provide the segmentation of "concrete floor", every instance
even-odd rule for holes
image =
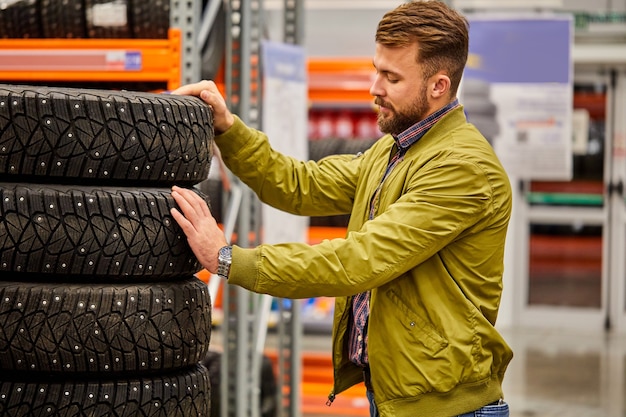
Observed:
[[[506,401],[510,404],[511,417],[626,417],[626,335],[617,335],[601,332],[588,333],[556,330],[511,328],[500,330],[513,349],[515,356],[508,369],[504,387]],[[324,405],[326,393],[330,390],[330,380],[323,383],[323,391],[315,395],[303,395],[302,417],[367,416],[367,406],[364,394],[360,397],[360,387],[342,402],[336,401],[330,408]],[[330,338],[327,334],[315,335],[305,334],[301,344],[304,357],[309,352],[323,355],[330,352]],[[270,331],[266,344],[270,350],[275,343],[275,337]],[[332,378],[331,371],[328,367],[328,377]],[[304,380],[303,391],[308,390]],[[303,373],[307,372],[305,364]],[[327,373],[320,369],[322,374]]]
[[[508,329],[501,331],[514,350],[515,356],[507,372],[504,389],[507,401],[510,405],[511,417],[554,417],[558,416],[579,417],[626,417],[626,335],[615,335],[602,332],[590,333],[550,330]]]

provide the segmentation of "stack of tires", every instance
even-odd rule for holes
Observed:
[[[167,38],[170,21],[170,0],[0,0],[0,38],[123,38],[162,39]]]
[[[212,116],[208,107],[195,97],[80,89],[0,85],[0,417],[48,416],[76,417],[123,416],[209,416],[211,394],[208,370],[200,363],[208,353],[211,333],[211,302],[206,285],[193,275],[201,268],[169,211],[175,204],[169,193],[172,184],[192,187],[207,178],[212,154]]]

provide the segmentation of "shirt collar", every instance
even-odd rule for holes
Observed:
[[[455,99],[423,120],[416,123],[396,136],[393,136],[398,148],[406,151],[409,147],[415,143],[428,132],[430,128],[445,116],[449,112],[459,106],[458,99]]]

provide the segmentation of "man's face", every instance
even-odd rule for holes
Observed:
[[[369,92],[375,97],[375,104],[379,106],[378,125],[381,131],[385,133],[398,134],[405,130],[417,122],[422,120],[432,112],[428,98],[428,84],[423,78],[421,66],[416,62],[417,44],[398,48],[390,48],[377,44],[375,56],[373,62],[376,72],[375,80]]]

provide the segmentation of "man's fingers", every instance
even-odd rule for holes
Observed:
[[[210,106],[214,109],[221,109],[226,105],[222,103],[222,98],[219,92],[211,89],[202,89],[199,94],[200,99]]]
[[[204,90],[210,89],[215,85],[213,81],[204,80],[199,82],[190,84],[184,85],[172,91],[171,94],[200,96],[200,93]]]
[[[170,212],[172,216],[182,230],[185,235],[190,243],[195,240],[199,233],[197,226],[192,222],[187,219],[182,213],[175,208],[171,208]]]
[[[174,186],[172,189],[172,195],[179,205],[186,216],[189,214],[191,215],[205,217],[212,217],[212,215],[205,200],[199,195],[195,191]]]
[[[187,231],[193,231],[194,229],[193,225],[184,217],[182,213],[175,208],[171,208],[170,213],[174,219],[187,235]]]
[[[233,124],[235,119],[228,109],[223,96],[214,81],[204,80],[196,83],[184,85],[172,91],[171,94],[182,95],[189,95],[198,97],[212,109],[214,122],[213,127],[215,134],[221,134],[230,128]]]
[[[213,217],[207,202],[200,196],[196,193],[194,191],[195,199],[199,206],[200,211],[204,217]]]
[[[183,215],[190,221],[193,222],[196,216],[196,212],[194,207],[189,203],[185,195],[183,190],[173,190],[171,194],[178,206]]]

